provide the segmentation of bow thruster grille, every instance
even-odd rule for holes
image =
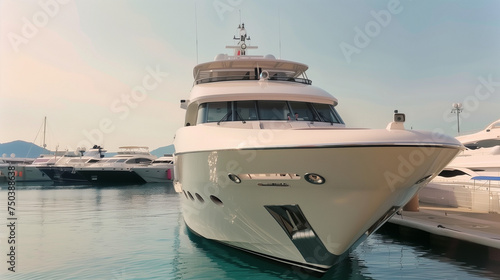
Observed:
[[[283,229],[293,243],[307,262],[312,263],[326,265],[331,264],[337,256],[330,253],[316,234],[304,215],[298,205],[277,205],[275,206],[264,206]]]

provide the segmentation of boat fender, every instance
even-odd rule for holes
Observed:
[[[172,178],[171,169],[168,169],[167,172],[167,178],[168,180],[172,180]]]

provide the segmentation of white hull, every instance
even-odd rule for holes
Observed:
[[[419,198],[421,202],[450,207],[462,207],[477,211],[495,213],[500,213],[500,146],[486,148],[482,148],[474,150],[466,150],[462,152],[452,161],[448,165],[443,172],[419,192]]]
[[[188,150],[189,140],[183,138],[184,132],[181,128],[176,137],[177,145],[175,177],[177,189],[183,192],[182,206],[184,219],[189,228],[201,236],[280,261],[322,273],[333,265],[358,242],[370,234],[397,210],[403,206],[457,154],[460,146],[452,141],[450,145],[431,145],[393,144],[380,143],[336,144],[328,145],[322,142],[329,133],[332,140],[338,134],[333,130],[320,132],[293,130],[281,131],[274,135],[274,147],[262,145],[252,148],[216,149],[235,140],[239,137],[229,137],[205,146],[213,145],[213,150],[201,151]],[[311,184],[303,178],[308,172],[322,175],[326,182],[320,185]],[[298,143],[305,137],[309,145],[294,147],[284,143],[290,140],[288,133],[296,134],[290,139]],[[249,179],[245,174],[268,174],[267,178]],[[242,178],[241,183],[235,183],[229,179],[228,174],[235,174]],[[288,224],[284,221],[295,215],[297,221]],[[349,135],[348,130],[341,129],[338,135]],[[213,128],[223,134],[223,128]],[[240,139],[240,143],[245,140],[248,135]],[[239,130],[232,129],[233,135]]]
[[[441,206],[467,208],[473,211],[488,213],[500,213],[500,181],[492,181],[480,180],[476,181],[472,180],[467,181],[463,181],[448,182],[438,181],[433,181],[419,191],[419,197],[420,202]]]
[[[153,166],[135,167],[131,169],[135,172],[143,179],[148,183],[157,183],[172,182],[173,170],[173,165],[171,166]]]
[[[16,182],[47,182],[52,181],[49,176],[39,170],[36,166],[18,165],[12,165],[15,169],[15,178]],[[9,164],[5,164],[0,166],[0,172],[7,176],[8,172],[9,172],[8,168]]]

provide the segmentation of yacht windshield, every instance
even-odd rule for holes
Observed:
[[[261,120],[288,120],[290,115],[290,111],[286,101],[257,101],[258,106],[259,118]]]
[[[147,158],[131,158],[133,159],[129,159],[124,163],[129,164],[144,164],[144,163],[148,164],[152,162],[152,160]]]
[[[292,101],[261,100],[257,101],[212,102],[204,103],[199,106],[198,111],[197,124],[215,122],[219,123],[226,121],[240,121],[244,123],[247,121],[266,120],[283,121],[299,121],[336,123],[343,124],[343,122],[335,110],[333,105],[327,104],[304,102]]]
[[[293,117],[291,118],[295,120],[316,121],[320,121],[317,114],[314,114],[313,108],[312,107],[309,103],[301,102],[289,102],[290,105],[294,113]],[[330,105],[325,104],[324,103],[327,107]]]
[[[332,109],[329,104],[313,104],[313,106],[318,113],[321,119],[321,121],[326,122],[335,123],[339,123],[339,120],[336,113]]]
[[[231,111],[230,102],[212,102],[210,103],[201,104],[204,106],[200,106],[198,113],[198,118],[206,122],[217,122],[229,120]]]
[[[255,103],[255,101],[236,101],[238,102],[234,102],[234,109],[236,112],[236,121],[238,121],[257,120],[257,111]]]

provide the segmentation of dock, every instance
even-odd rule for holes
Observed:
[[[404,237],[427,239],[429,246],[439,246],[441,250],[447,254],[451,252],[455,255],[464,254],[471,254],[474,250],[476,258],[479,255],[491,262],[500,263],[500,214],[496,213],[489,213],[474,211],[467,208],[457,208],[426,205],[420,205],[417,211],[403,211],[399,214],[392,217],[388,222],[389,231],[396,231]]]

